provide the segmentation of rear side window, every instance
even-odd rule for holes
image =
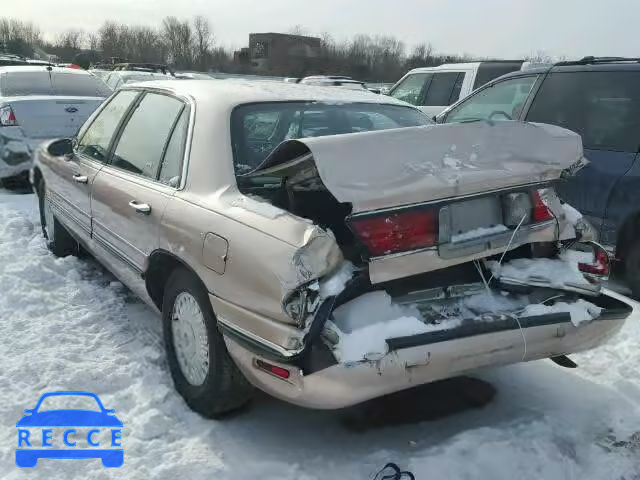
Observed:
[[[184,107],[184,103],[175,98],[164,95],[147,93],[135,109],[124,128],[117,145],[111,162],[113,166],[156,180],[161,160],[171,132],[178,118]]]
[[[108,150],[113,136],[122,118],[130,106],[137,96],[139,92],[131,91],[121,91],[115,95],[109,102],[100,112],[82,135],[77,146],[77,153],[89,156],[95,160],[102,162],[106,161]]]
[[[398,99],[418,106],[422,96],[423,88],[430,82],[433,75],[432,73],[416,73],[408,76],[390,92],[391,96]]]
[[[480,63],[474,82],[473,88],[474,90],[489,82],[494,79],[511,72],[519,70],[522,68],[522,62],[505,62],[503,63]]]
[[[52,95],[52,87],[48,72],[42,71],[34,72],[7,72],[0,76],[0,90],[3,96],[17,96],[40,95]]]
[[[106,86],[102,80],[92,75],[86,74],[52,73],[53,95],[62,96],[79,96],[102,97],[106,97],[111,94],[111,90]]]
[[[545,79],[532,104],[527,117],[528,121],[554,124],[581,134],[584,148],[636,152],[639,146],[640,118],[640,72],[609,71],[611,72],[553,72]]]
[[[460,72],[444,72],[442,73],[435,73],[425,96],[424,105],[427,106],[448,106],[452,103],[451,98],[453,90],[460,75],[464,78],[464,73]]]
[[[174,187],[179,186],[187,134],[189,115],[188,109],[184,108],[175,126],[165,152],[160,170],[159,181],[164,184]]]

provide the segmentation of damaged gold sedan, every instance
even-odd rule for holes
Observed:
[[[555,194],[553,184],[574,173],[584,162],[580,136],[556,127],[513,122],[432,125],[420,111],[393,99],[362,92],[297,85],[224,81],[182,81],[128,86],[113,95],[88,121],[75,138],[53,142],[39,151],[31,178],[40,199],[43,232],[52,251],[60,256],[85,248],[162,315],[169,366],[177,389],[194,411],[214,417],[247,403],[253,385],[286,401],[313,408],[338,408],[483,367],[547,358],[571,366],[567,354],[599,346],[619,330],[632,308],[602,292],[599,280],[608,274],[608,254],[594,242],[588,224]]]

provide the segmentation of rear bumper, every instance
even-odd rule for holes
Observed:
[[[479,332],[464,326],[452,330],[388,340],[389,352],[381,360],[344,364],[337,364],[307,375],[291,365],[275,363],[272,359],[263,358],[232,338],[224,336],[230,355],[251,383],[270,394],[283,400],[309,408],[326,409],[337,409],[419,385],[463,374],[480,368],[497,366],[552,357],[587,350],[603,344],[620,330],[632,309],[624,303],[603,295],[607,307],[600,318],[576,327],[570,321],[567,314],[555,314],[538,317],[521,318],[522,331],[513,319],[480,325],[484,332]],[[286,381],[254,367],[258,358],[290,370],[290,376]]]

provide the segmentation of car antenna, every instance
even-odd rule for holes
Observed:
[[[52,83],[52,76],[51,78],[52,67],[53,66],[49,65],[47,67],[46,65],[46,70],[47,70],[49,75],[50,83]]]

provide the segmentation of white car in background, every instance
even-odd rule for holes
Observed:
[[[109,73],[103,80],[110,89],[114,91],[129,83],[135,83],[159,80],[171,80],[176,78],[171,75],[158,72],[150,72],[133,70],[129,71],[125,70],[119,70]]]
[[[341,76],[309,76],[301,79],[296,83],[308,85],[323,86],[333,86],[355,90],[368,90],[366,87],[364,82],[352,79],[351,77]]]
[[[389,91],[389,95],[419,107],[423,111],[431,116],[435,116],[454,103],[467,96],[476,89],[494,79],[510,72],[527,69],[530,63],[522,60],[493,60],[491,61],[450,64],[446,64],[435,67],[416,68],[410,71],[395,84]]]
[[[40,142],[48,139],[73,136],[77,130],[111,92],[101,80],[83,70],[56,67],[52,66],[0,66],[0,179],[4,184],[25,179],[31,166],[32,154]]]

